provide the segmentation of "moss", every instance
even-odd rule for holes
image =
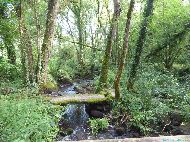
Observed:
[[[83,101],[74,99],[72,100],[65,100],[51,101],[51,100],[50,98],[50,102],[56,105],[70,104],[74,103],[78,104],[83,103],[95,103],[107,101],[107,98],[102,99],[98,99],[92,98],[94,99],[89,99],[84,101],[82,100]]]
[[[104,95],[106,98],[107,99],[109,100],[114,99],[113,93],[111,93],[115,91],[114,90],[110,90],[106,89],[100,92],[100,95]]]
[[[96,103],[101,102],[110,101],[115,98],[114,97],[112,94],[113,93],[108,92],[106,93],[103,94],[105,95],[99,94],[79,94],[72,96],[67,96],[53,97],[49,97],[50,102],[54,104],[58,104],[60,105],[72,103]]]
[[[54,91],[58,91],[58,87],[57,84],[54,83],[49,81],[49,82],[44,83],[40,84],[39,88],[40,86],[40,92],[42,92],[46,93]]]
[[[71,128],[70,128],[66,129],[67,136],[68,135],[69,135],[73,133],[73,129]]]

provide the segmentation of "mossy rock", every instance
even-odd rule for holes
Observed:
[[[66,128],[61,128],[59,132],[61,136],[65,136],[70,135],[72,134],[74,130],[72,128],[68,128],[64,129]]]
[[[44,83],[40,84],[40,92],[42,92],[46,94],[51,94],[53,92],[58,91],[58,87],[57,84],[54,83],[49,81],[49,82]]]
[[[66,128],[66,134],[69,135],[73,133],[73,129],[72,128],[68,128],[67,130]]]

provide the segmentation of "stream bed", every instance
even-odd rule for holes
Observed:
[[[95,137],[91,132],[88,121],[91,116],[88,115],[91,115],[88,110],[89,104],[67,104],[65,107],[64,111],[62,113],[62,117],[60,121],[59,122],[59,129],[60,129],[59,133],[57,137],[57,141],[68,141],[89,140],[95,140],[100,139],[98,140],[111,139],[121,139],[128,138],[141,137],[139,133],[138,132],[129,130],[130,131],[125,131],[125,133],[119,134],[115,127],[111,125],[109,125],[107,129],[98,133]],[[77,94],[94,93],[93,82],[92,80],[79,80],[72,84],[65,84],[61,86],[59,92],[55,94],[61,96],[68,95],[72,95]],[[154,134],[150,136],[159,136],[159,134]],[[188,126],[188,130],[188,135],[190,131]],[[98,107],[102,107],[99,104],[98,105]]]
[[[91,133],[88,123],[89,116],[87,112],[86,111],[86,104],[69,104],[65,106],[67,107],[66,108],[63,113],[62,118],[59,123],[60,132],[57,138],[58,141],[70,141],[85,140],[104,139],[108,139],[121,138],[128,137],[125,135],[121,137],[118,137],[115,131],[113,126],[110,125],[107,130],[101,132],[95,136]],[[92,80],[81,80],[76,82],[71,85],[62,85],[60,90],[59,94],[64,95],[64,94],[71,95],[79,93],[93,93],[91,92],[95,89],[92,89]],[[78,85],[82,86],[86,86],[84,87],[80,87],[80,89],[79,89]]]

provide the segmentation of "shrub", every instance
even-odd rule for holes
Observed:
[[[134,128],[140,132],[141,134],[145,134],[146,135],[155,130],[156,130],[157,123],[166,116],[170,110],[168,106],[167,106],[161,102],[152,98],[150,97],[152,96],[146,96],[135,94],[125,94],[125,96],[123,96],[122,101],[116,103],[112,112],[113,118],[117,120],[111,120],[116,122],[115,124],[119,126],[126,126],[126,128]]]
[[[19,77],[19,72],[20,72],[16,66],[9,63],[7,62],[9,61],[4,60],[0,60],[0,80],[8,80],[12,81]]]
[[[90,126],[92,133],[92,134],[97,135],[98,132],[100,131],[108,128],[109,123],[107,118],[100,118],[102,119],[98,118],[96,119],[89,119]]]
[[[113,120],[117,122],[117,125],[124,125],[120,123],[121,118],[119,116],[127,114],[128,116],[124,123],[126,126],[140,130],[141,134],[145,134],[146,135],[155,131],[159,132],[163,129],[160,129],[162,124],[167,120],[164,119],[169,119],[169,115],[173,112],[178,111],[183,117],[183,121],[188,121],[190,117],[188,109],[190,108],[189,102],[190,98],[187,94],[188,94],[188,89],[184,85],[179,83],[173,74],[166,71],[163,72],[156,70],[154,66],[150,65],[148,67],[144,67],[137,79],[135,83],[135,93],[129,93],[126,89],[123,83],[122,89],[122,93],[123,99],[115,103],[114,108],[112,114],[119,120]]]
[[[58,124],[59,113],[58,109],[49,103],[44,101],[44,100],[39,97],[32,97],[26,96],[27,92],[22,92],[24,93],[17,94],[13,94],[9,96],[0,96],[0,141],[3,142],[18,142],[22,141],[33,142],[54,141],[52,140],[56,137],[58,130]]]

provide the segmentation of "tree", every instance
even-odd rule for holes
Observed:
[[[59,8],[59,0],[49,0],[48,5],[48,10],[46,22],[46,30],[45,30],[43,42],[42,47],[42,61],[41,65],[42,71],[42,75],[41,82],[46,82],[47,78],[47,71],[48,65],[51,49],[51,45],[53,40],[54,32],[54,28]]]
[[[84,18],[83,14],[84,16],[84,11],[81,10],[85,7],[84,6],[83,2],[84,1],[80,0],[79,1],[78,3],[74,2],[71,7],[71,9],[74,14],[74,16],[76,20],[76,22],[75,22],[77,26],[78,33],[79,49],[78,51],[77,49],[77,55],[79,64],[83,69],[84,63],[84,59],[83,54],[84,56],[83,49],[84,51],[83,46],[85,38],[84,31],[84,27],[85,25],[83,17]]]
[[[29,80],[29,83],[33,83],[34,81],[34,61],[32,43],[31,38],[26,25],[25,18],[25,13],[24,15],[25,10],[24,8],[25,4],[24,1],[20,0],[20,2],[18,6],[19,7],[17,13],[17,14],[19,18],[20,41],[21,58],[23,73],[23,77],[25,85]]]
[[[35,69],[35,79],[37,83],[40,81],[40,74],[41,58],[41,51],[40,40],[40,36],[42,28],[41,29],[40,22],[39,9],[40,5],[39,7],[39,1],[35,0],[33,0],[31,3],[32,9],[33,7],[34,18],[35,20],[34,21],[36,29],[36,37],[35,39],[37,51],[38,55],[37,53],[37,59]]]
[[[123,44],[122,54],[120,58],[119,59],[119,64],[117,72],[115,79],[114,85],[115,91],[115,98],[118,99],[120,98],[120,82],[122,73],[124,68],[126,57],[128,50],[128,46],[129,34],[131,22],[131,19],[134,7],[135,1],[136,0],[131,0],[130,3],[127,15],[127,19],[126,23],[125,32]]]
[[[146,7],[145,7],[143,15],[144,19],[141,24],[141,28],[140,30],[138,39],[136,45],[134,60],[133,60],[131,69],[129,74],[129,78],[127,82],[127,86],[128,90],[133,90],[133,87],[137,73],[138,67],[140,63],[140,60],[143,49],[143,46],[146,39],[148,25],[151,14],[152,16],[153,10],[153,6],[154,0],[147,0],[146,3]]]
[[[146,60],[149,60],[154,61],[154,59],[159,60],[157,57],[158,57],[161,55],[162,51],[164,55],[161,56],[162,58],[160,59],[166,69],[169,70],[172,68],[174,62],[178,57],[180,55],[180,51],[183,49],[178,47],[180,43],[184,40],[190,30],[190,22],[186,24],[185,24],[184,28],[178,33],[176,33],[172,36],[171,36],[165,40],[162,44],[158,45],[158,47],[152,50],[151,51],[146,57]]]
[[[7,55],[9,60],[9,63],[14,64],[16,64],[16,58],[15,47],[13,43],[12,42],[13,38],[12,40],[11,36],[12,35],[6,34],[10,32],[6,32],[3,37],[4,43],[7,51]],[[7,29],[11,29],[9,28],[7,27]]]
[[[12,31],[16,31],[15,30],[14,24],[13,26],[10,21],[10,18],[7,17],[12,17],[11,13],[8,13],[5,11],[9,10],[8,5],[8,3],[0,3],[0,26],[1,24],[0,29],[0,35],[3,41],[4,45],[5,49],[6,47],[7,53],[7,58],[8,56],[9,63],[14,64],[16,64],[16,58],[15,47],[13,43],[14,37],[16,34],[16,33]]]
[[[110,31],[107,38],[107,44],[104,57],[103,60],[101,72],[99,81],[99,85],[97,89],[97,92],[101,91],[103,88],[107,88],[108,72],[110,63],[110,59],[112,47],[112,44],[116,29],[117,22],[120,15],[121,10],[120,7],[120,2],[121,1],[117,0],[112,1],[114,2],[114,12],[112,20],[110,27]]]
[[[188,37],[188,35],[190,28],[190,23],[188,14],[190,9],[188,8],[186,4],[182,4],[182,1],[177,0],[175,1],[171,1],[161,0],[163,1],[159,1],[155,2],[155,10],[154,10],[156,14],[152,16],[152,21],[150,25],[149,35],[147,39],[148,43],[146,45],[147,47],[145,53],[148,53],[145,58],[145,61],[158,64],[161,68],[163,67],[169,71],[169,70],[173,69],[173,64],[177,63],[180,58],[180,56],[185,56],[183,55],[186,49],[185,47],[188,41],[186,41]]]
[[[23,36],[24,29],[23,25],[24,21],[23,12],[23,2],[24,1],[20,0],[19,4],[17,6],[17,15],[19,19],[19,25],[20,41],[20,49],[21,57],[22,71],[22,75],[23,83],[26,84],[27,82],[27,75],[26,60],[26,50],[24,44],[25,44],[24,41],[24,34]]]

